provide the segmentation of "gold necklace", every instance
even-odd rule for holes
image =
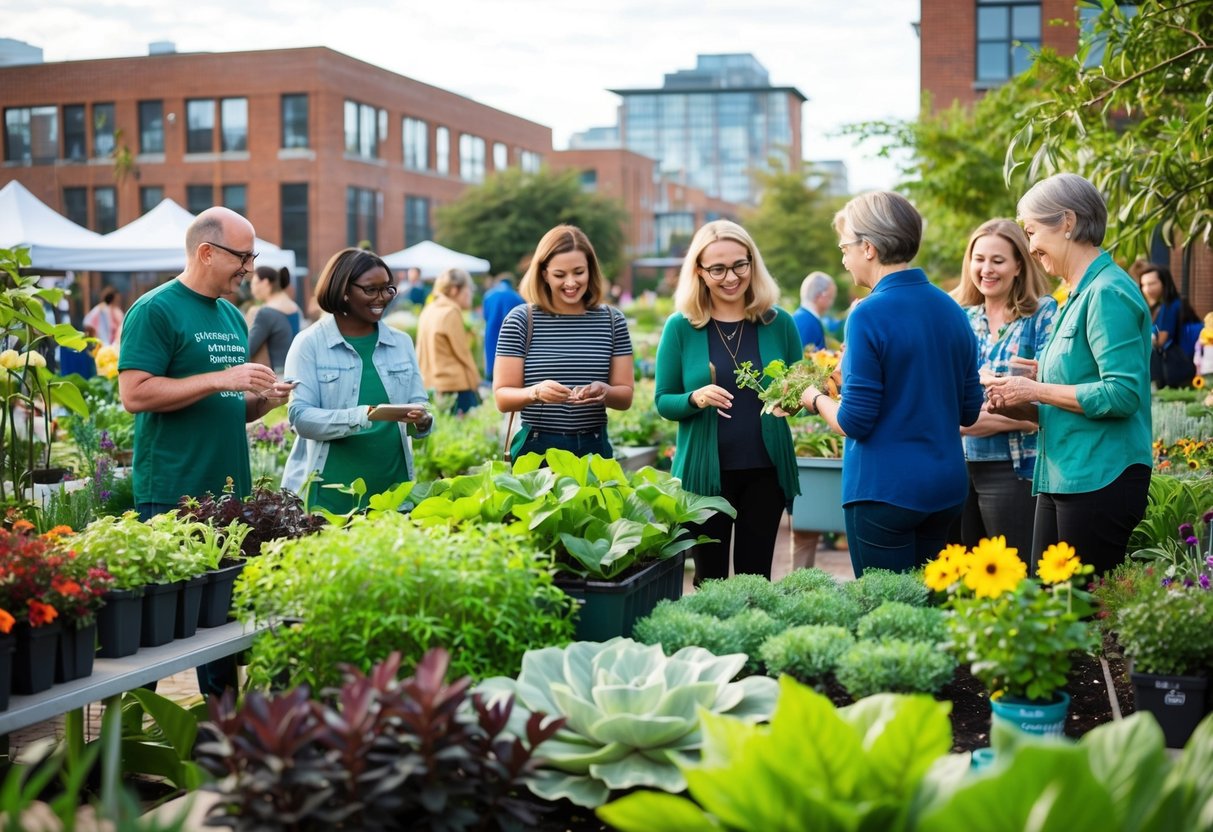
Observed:
[[[741,346],[741,340],[739,336],[744,326],[745,320],[740,321],[738,325],[730,336],[725,336],[718,323],[715,319],[712,319],[716,330],[724,345],[736,369],[738,368],[737,359]],[[731,347],[731,343],[734,338],[737,338],[736,348]]]

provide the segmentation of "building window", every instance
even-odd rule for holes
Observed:
[[[415,170],[428,170],[428,122],[408,117],[404,117],[402,123],[403,163],[405,168]]]
[[[286,149],[305,149],[309,147],[309,103],[307,94],[290,94],[281,96],[281,111],[282,129],[281,148]]]
[[[505,171],[508,167],[508,148],[506,144],[499,142],[495,142],[493,146],[493,166],[495,171]]]
[[[485,139],[465,133],[460,136],[459,158],[460,164],[460,178],[469,182],[483,182],[485,177],[486,165],[485,153],[486,149]]]
[[[189,212],[196,215],[215,205],[214,196],[214,189],[212,185],[206,184],[202,185],[186,185],[186,207]]]
[[[435,164],[436,172],[443,175],[449,175],[450,171],[450,141],[448,128],[440,126],[436,128],[435,135]]]
[[[64,105],[63,110],[64,133],[63,138],[63,158],[75,161],[83,161],[86,157],[87,138],[86,133],[86,117],[84,105]]]
[[[104,234],[114,231],[117,227],[116,189],[112,187],[97,187],[93,191],[94,204],[95,231]]]
[[[140,189],[140,209],[141,215],[149,212],[163,201],[164,197],[164,190],[162,186],[142,186]]]
[[[406,246],[410,246],[422,241],[432,239],[432,229],[430,223],[430,199],[425,197],[405,196],[405,222],[404,233]]]
[[[115,146],[115,105],[111,103],[94,104],[92,108],[93,116],[93,158],[108,158],[113,154]]]
[[[308,262],[308,227],[309,221],[308,198],[308,184],[282,184],[281,189],[281,244],[284,249],[294,251],[296,258],[296,267],[306,270]]]
[[[1003,82],[1027,69],[1031,61],[1031,50],[1039,50],[1041,42],[1041,3],[1037,0],[977,0],[977,64],[976,79],[980,82]]]
[[[581,189],[586,192],[593,192],[597,190],[598,178],[597,170],[592,169],[580,171],[580,181]]]
[[[187,138],[186,147],[186,153],[209,153],[214,151],[215,105],[214,99],[197,99],[186,101]]]
[[[160,99],[138,102],[139,140],[139,152],[143,154],[164,154],[164,141],[163,103]]]
[[[386,133],[386,110],[382,114],[383,125],[380,124],[381,118],[374,107],[346,99],[344,110],[345,149],[347,154],[373,159],[379,158],[379,140],[381,132]]]
[[[30,164],[51,163],[57,158],[59,147],[58,122],[58,108],[53,106],[26,108],[5,109],[5,160]]]
[[[522,150],[519,155],[519,161],[520,169],[527,173],[538,173],[541,166],[541,158],[539,154],[532,151]]]
[[[347,187],[347,245],[356,246],[366,242],[374,251],[377,246],[377,194],[373,190],[354,187]]]
[[[222,205],[244,216],[247,216],[247,186],[242,184],[237,185],[224,185],[222,188]]]
[[[87,188],[81,187],[68,187],[63,189],[64,216],[76,224],[88,228],[88,199]]]
[[[227,152],[239,152],[248,150],[248,103],[246,98],[226,98],[221,100],[221,150]]]

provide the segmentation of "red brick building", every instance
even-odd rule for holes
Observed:
[[[82,225],[104,233],[129,222],[168,196],[193,211],[223,203],[249,216],[260,237],[296,251],[299,266],[316,274],[335,250],[365,240],[385,254],[431,237],[433,210],[493,172],[512,166],[536,171],[553,149],[550,128],[321,47],[234,53],[156,54],[151,56],[0,67],[0,108],[4,117],[2,185],[16,178],[47,204]]]

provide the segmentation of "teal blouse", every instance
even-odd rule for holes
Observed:
[[[1087,493],[1107,486],[1132,464],[1152,464],[1151,395],[1149,365],[1152,318],[1139,288],[1106,252],[1100,252],[1058,313],[1051,338],[1040,353],[1038,378],[1041,382],[1074,386],[1082,414],[1043,404],[1039,409],[1038,457],[1034,475],[1034,493]]]

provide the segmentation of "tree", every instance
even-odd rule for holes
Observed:
[[[806,183],[811,171],[787,171],[776,158],[771,160],[771,170],[755,173],[762,192],[757,206],[743,214],[742,220],[761,252],[768,270],[784,290],[794,298],[798,298],[800,283],[809,272],[817,270],[836,276],[842,269],[832,222],[834,214],[845,203],[843,199],[828,196]]]
[[[579,226],[589,238],[608,277],[617,273],[623,251],[625,211],[617,201],[582,190],[577,171],[553,172],[545,169],[538,173],[525,173],[515,168],[493,175],[483,184],[470,188],[457,200],[436,211],[437,240],[444,245],[488,259],[495,270],[513,270],[523,258],[531,255],[543,234],[558,224],[566,223]]]
[[[1045,81],[1045,99],[1027,110],[1028,121],[1017,132],[1006,154],[1006,177],[1025,175],[1033,180],[1063,169],[1085,175],[1105,195],[1109,205],[1109,244],[1123,260],[1147,252],[1156,227],[1167,240],[1181,244],[1199,240],[1208,246],[1213,232],[1213,58],[1213,0],[1162,3],[1157,0],[1142,0],[1133,16],[1127,18],[1112,0],[1089,4],[1100,10],[1075,57],[1062,57],[1045,50],[1036,60],[1033,72]]]

